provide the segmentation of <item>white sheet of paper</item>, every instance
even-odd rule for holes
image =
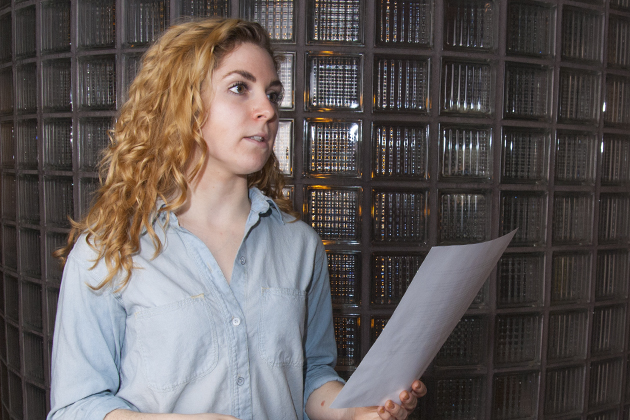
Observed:
[[[515,231],[490,241],[476,244],[432,247],[390,319],[378,338],[332,404],[330,408],[360,407],[382,405],[389,399],[400,404],[399,394],[423,374],[470,305],[514,235]]]

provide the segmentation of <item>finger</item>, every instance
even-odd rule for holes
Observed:
[[[385,405],[385,410],[390,414],[391,418],[398,420],[405,420],[408,414],[406,409],[400,405],[396,404],[390,400],[388,400]]]
[[[415,380],[412,385],[412,393],[418,398],[420,398],[427,394],[427,389],[425,385],[422,381],[418,380]]]
[[[412,412],[415,408],[417,404],[417,397],[409,392],[407,391],[402,391],[399,396],[401,403],[402,407],[408,411],[406,412]]]

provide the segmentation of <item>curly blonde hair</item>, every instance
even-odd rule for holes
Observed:
[[[73,221],[66,246],[56,251],[55,255],[64,264],[78,237],[85,232],[87,242],[97,253],[96,265],[100,259],[105,262],[108,274],[97,289],[109,284],[118,273],[126,274],[118,286],[122,288],[128,283],[133,267],[132,256],[140,251],[140,236],[146,231],[154,243],[156,256],[162,251],[162,244],[153,228],[156,216],[161,212],[175,212],[185,204],[189,191],[189,184],[199,175],[207,155],[207,148],[201,130],[206,120],[207,113],[201,94],[204,82],[220,64],[223,58],[241,44],[252,43],[268,51],[278,66],[267,33],[259,24],[236,19],[207,19],[179,24],[168,29],[144,55],[141,69],[129,89],[129,99],[122,107],[114,128],[110,133],[111,144],[105,151],[100,166],[100,184],[94,204],[84,219],[79,222]],[[248,187],[257,187],[266,195],[274,200],[282,211],[295,215],[291,202],[283,194],[284,181],[277,159],[273,153],[260,171],[248,176]],[[158,198],[166,204],[160,209],[155,208]]]

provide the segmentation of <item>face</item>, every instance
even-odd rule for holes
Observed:
[[[251,43],[245,43],[236,47],[230,54],[226,56],[212,74],[210,87],[206,85],[201,95],[208,111],[208,118],[201,131],[208,147],[208,161],[205,171],[218,176],[230,177],[237,176],[242,177],[261,170],[272,152],[278,125],[278,105],[282,95],[282,85],[279,80],[272,58],[267,51]]]

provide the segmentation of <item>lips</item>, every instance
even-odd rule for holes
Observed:
[[[254,136],[250,136],[249,138],[256,141],[261,142],[262,142],[266,139],[265,138],[261,136],[256,135]]]

